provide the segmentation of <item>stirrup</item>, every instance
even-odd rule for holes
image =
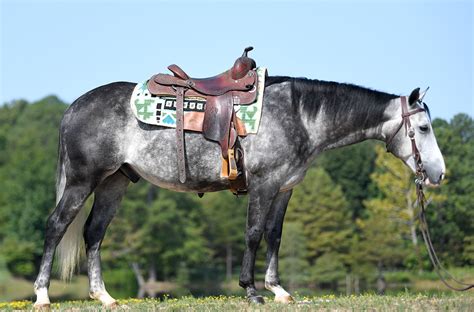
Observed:
[[[235,159],[235,150],[233,149],[228,149],[228,155],[227,159],[225,158],[221,155],[222,166],[221,167],[221,177],[226,178],[229,180],[236,180],[238,176],[238,172],[237,163]]]
[[[229,175],[228,179],[230,180],[234,180],[236,179],[238,175],[238,171],[236,162],[235,157],[235,150],[233,149],[228,149],[229,170]]]

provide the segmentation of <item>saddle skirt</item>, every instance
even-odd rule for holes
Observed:
[[[156,95],[152,94],[148,88],[148,80],[137,84],[133,91],[130,101],[131,108],[136,118],[143,123],[170,128],[176,128],[176,96],[173,94],[162,94]],[[256,100],[252,104],[244,105],[234,104],[234,109],[236,113],[236,128],[239,136],[245,136],[249,134],[255,134],[258,132],[262,111],[265,80],[267,73],[266,67],[259,67],[256,69],[258,82],[256,91],[257,93]],[[206,102],[206,98],[197,96],[185,96],[184,101],[184,129],[189,131],[202,132]]]

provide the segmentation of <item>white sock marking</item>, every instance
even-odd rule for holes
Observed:
[[[35,293],[37,297],[35,304],[35,305],[39,305],[50,304],[50,302],[48,294],[48,290],[46,287],[42,287],[44,288],[35,289]]]

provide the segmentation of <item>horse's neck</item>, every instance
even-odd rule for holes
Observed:
[[[299,99],[300,111],[303,122],[306,126],[309,135],[314,156],[323,151],[357,143],[369,139],[385,140],[386,124],[390,117],[391,113],[387,112],[394,109],[395,105],[395,96],[353,86],[342,85],[347,90],[344,92],[325,92],[324,87],[318,88],[308,89],[308,93]],[[324,98],[320,101],[315,101],[316,105],[320,105],[316,114],[308,114],[308,109],[302,101],[306,101],[310,98],[319,98]],[[333,107],[328,107],[328,105],[333,105]]]
[[[317,134],[313,144],[317,150],[323,151],[337,148],[361,142],[369,139],[384,140],[383,132],[384,120],[382,120],[377,124],[370,127],[361,127],[360,124],[355,123],[353,118],[344,118],[340,119],[336,119],[333,121],[325,121],[320,123],[316,123],[315,128],[317,129],[315,133],[322,132],[328,133],[325,137],[319,137]]]

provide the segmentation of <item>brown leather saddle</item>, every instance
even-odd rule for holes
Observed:
[[[206,103],[204,117],[201,130],[205,138],[219,143],[222,153],[222,176],[227,177],[231,185],[231,190],[235,193],[243,193],[246,189],[245,175],[243,171],[243,150],[239,147],[238,134],[245,135],[245,130],[242,130],[243,125],[236,115],[233,105],[247,105],[256,101],[258,82],[256,68],[256,62],[247,55],[253,48],[248,46],[240,57],[236,60],[232,68],[216,76],[208,78],[192,78],[188,75],[178,66],[173,64],[167,67],[174,74],[155,74],[148,82],[148,89],[152,95],[176,95],[176,132],[179,181],[183,184],[186,180],[186,171],[184,137],[184,103],[185,97],[197,97],[205,99]],[[185,127],[198,132],[201,127]]]

